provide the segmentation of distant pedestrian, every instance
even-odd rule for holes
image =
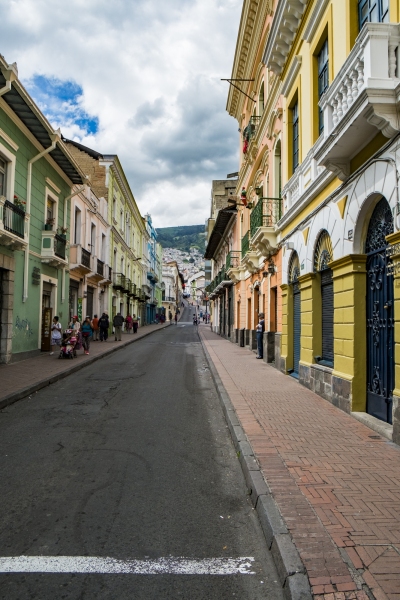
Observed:
[[[133,315],[132,325],[133,327],[133,333],[136,334],[138,330],[139,322],[136,316],[137,315]]]
[[[91,323],[91,319],[87,315],[82,325],[81,331],[82,335],[82,343],[84,350],[85,355],[89,355],[90,346],[91,338],[92,340],[93,331]]]
[[[257,349],[258,353],[256,357],[258,359],[262,359],[263,357],[263,335],[265,327],[264,317],[264,313],[259,313],[259,317],[258,315],[259,320],[258,324],[256,328],[257,344]]]
[[[93,317],[91,324],[92,325],[93,333],[93,341],[98,341],[99,337],[99,326],[98,324],[99,320],[97,316],[97,314],[96,313]]]
[[[54,355],[54,346],[58,346],[61,347],[62,333],[62,328],[60,323],[59,322],[59,317],[55,316],[52,323],[51,330],[51,350],[50,355]]]
[[[119,311],[116,316],[115,316],[113,320],[113,324],[115,331],[115,341],[121,341],[121,337],[122,327],[124,322],[124,318]]]
[[[171,324],[172,322],[172,320],[173,316],[171,311],[169,311],[169,320]]]
[[[174,317],[175,323],[176,324],[177,324],[178,318],[178,313],[176,312]]]
[[[127,317],[125,318],[126,328],[127,333],[131,333],[132,330],[133,320],[130,314],[128,313]]]
[[[100,341],[107,341],[108,337],[109,323],[109,318],[108,316],[104,311],[101,317],[100,317],[98,325],[99,325],[100,339]]]

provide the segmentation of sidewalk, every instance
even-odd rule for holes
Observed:
[[[53,356],[43,353],[33,358],[7,365],[0,365],[0,409],[35,392],[40,389],[76,371],[93,362],[154,332],[169,326],[169,322],[162,325],[155,324],[139,327],[137,334],[122,333],[122,340],[118,342],[114,341],[114,335],[110,336],[106,342],[92,341],[89,356],[85,355],[82,350],[77,351],[78,356],[72,360],[58,358],[59,352],[55,351]]]
[[[283,375],[273,367],[255,359],[255,354],[212,333],[208,327],[200,326],[200,335],[251,445],[255,456],[306,569],[315,600],[400,600],[400,448],[302,386],[293,378]]]

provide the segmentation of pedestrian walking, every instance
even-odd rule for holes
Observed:
[[[133,333],[136,334],[138,330],[139,322],[136,316],[137,315],[133,315],[132,325],[133,327]]]
[[[97,314],[95,314],[93,318],[91,323],[93,331],[93,341],[98,341],[99,337],[99,326],[98,324],[99,320],[97,316]]]
[[[99,325],[100,339],[100,341],[107,341],[108,337],[109,323],[109,318],[106,312],[103,312],[102,316],[100,317],[98,325]]]
[[[172,324],[172,320],[173,316],[171,311],[169,311],[169,318],[170,324]]]
[[[81,328],[82,338],[82,343],[84,350],[85,355],[89,355],[90,346],[91,338],[92,340],[93,331],[91,323],[91,320],[89,316],[86,316]]]
[[[176,311],[174,318],[176,326],[177,324],[178,318],[178,314]]]
[[[54,355],[54,347],[56,346],[61,347],[62,333],[62,328],[60,323],[59,322],[59,317],[55,316],[52,323],[51,330],[51,348],[50,355]]]
[[[129,313],[125,319],[126,326],[126,330],[128,334],[132,332],[133,320],[131,315]]]
[[[263,359],[263,335],[265,327],[264,317],[264,313],[259,313],[258,317],[259,321],[256,328],[257,345],[257,349],[258,353],[256,357],[258,359]]]
[[[121,337],[122,327],[124,322],[124,318],[119,311],[115,316],[113,320],[113,324],[115,332],[115,341],[121,341]]]

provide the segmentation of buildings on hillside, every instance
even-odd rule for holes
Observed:
[[[119,311],[125,317],[128,313],[140,315],[142,325],[154,321],[156,312],[162,310],[161,278],[161,248],[154,244],[154,229],[150,228],[151,218],[141,216],[117,155],[105,155],[62,137],[61,132],[53,129],[19,81],[16,65],[9,65],[0,55],[0,363],[24,359],[38,352],[50,350],[52,318],[57,315],[64,329],[76,313],[80,319],[107,311],[111,319]],[[149,285],[149,272],[153,278]]]
[[[400,296],[396,293],[400,247],[398,208],[399,131],[398,110],[398,84],[399,2],[327,0],[278,1],[244,0],[231,78],[242,81],[241,90],[230,86],[226,110],[238,121],[240,155],[239,176],[235,191],[236,203],[212,210],[206,257],[212,259],[213,273],[208,289],[213,305],[213,329],[235,341],[255,347],[254,332],[260,311],[265,313],[265,359],[347,412],[363,412],[371,417],[393,425],[393,439],[400,444],[400,363],[395,350],[400,338],[394,323],[400,318]]]

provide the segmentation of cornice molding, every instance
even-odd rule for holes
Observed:
[[[296,37],[302,18],[309,0],[280,0],[273,20],[270,34],[267,41],[265,51],[263,57],[263,61],[276,75],[281,75],[293,42]]]
[[[316,4],[312,12],[309,20],[304,30],[302,37],[303,40],[309,43],[311,42],[320,23],[321,23],[322,17],[330,1],[331,0],[317,0]]]
[[[0,131],[0,138],[1,138],[16,152],[18,151],[19,147],[1,128]]]
[[[302,56],[298,55],[294,57],[284,81],[282,87],[282,95],[286,98],[288,95],[300,70],[302,62]]]

